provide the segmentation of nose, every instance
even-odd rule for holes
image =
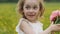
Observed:
[[[32,9],[30,9],[29,12],[34,12],[34,10]]]

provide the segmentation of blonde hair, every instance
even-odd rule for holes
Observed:
[[[23,11],[24,1],[26,0],[19,0],[17,5],[17,9],[18,13],[23,15]],[[43,15],[44,11],[44,9],[43,0],[38,0],[40,4],[39,3],[40,9],[40,17]]]

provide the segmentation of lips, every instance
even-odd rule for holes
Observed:
[[[30,17],[36,16],[34,15],[27,15]]]
[[[27,13],[27,16],[32,17],[33,17],[37,14],[35,13],[34,13],[30,12],[32,13]]]
[[[36,16],[34,15],[27,15],[30,16]]]

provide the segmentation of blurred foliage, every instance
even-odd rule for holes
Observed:
[[[44,0],[47,2],[60,2],[60,0]]]
[[[0,0],[0,2],[18,2],[18,0]]]
[[[18,2],[18,0],[0,0],[0,2]],[[45,0],[43,1],[50,2],[60,2],[60,0]]]

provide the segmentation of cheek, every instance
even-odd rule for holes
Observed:
[[[24,11],[23,12],[25,16],[26,14],[28,13]]]
[[[35,13],[38,14],[40,13],[39,10],[36,10]]]
[[[28,12],[26,10],[25,9],[23,12],[26,17]]]
[[[38,17],[40,15],[40,11],[37,11],[36,13],[36,17]]]

